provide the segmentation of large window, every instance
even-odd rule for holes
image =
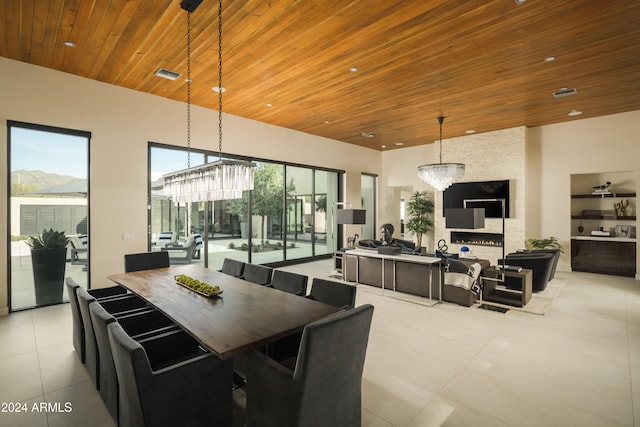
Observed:
[[[63,280],[70,276],[80,285],[87,288],[90,246],[88,206],[89,192],[88,174],[90,133],[18,122],[8,121],[9,179],[10,191],[8,207],[9,211],[9,233],[11,241],[9,255],[10,308],[15,310],[63,302],[68,300],[63,288]],[[40,251],[32,251],[27,244],[29,237],[41,235],[44,229],[63,233],[70,241],[69,245],[61,250],[59,260],[49,264],[49,256]]]
[[[150,142],[150,250],[160,250],[165,243],[158,240],[160,233],[174,235],[178,245],[194,234],[203,237],[203,246],[198,257],[191,261],[216,269],[221,268],[224,257],[260,264],[275,264],[298,259],[304,259],[332,253],[335,249],[335,226],[331,208],[338,199],[338,183],[341,172],[317,169],[312,167],[249,158],[256,166],[254,173],[254,190],[245,193],[241,199],[201,203],[175,204],[163,194],[161,176],[166,173],[187,168],[186,150]],[[217,160],[217,153],[193,152],[189,155],[191,166]]]

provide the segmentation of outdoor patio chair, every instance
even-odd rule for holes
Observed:
[[[87,249],[86,245],[82,242],[80,238],[76,236],[69,236],[70,252],[70,260],[72,265],[87,265],[88,261],[87,256]]]
[[[183,244],[175,244],[166,246],[161,249],[169,254],[169,260],[171,265],[178,264],[187,264],[191,263],[196,251],[197,242],[196,241],[194,235],[190,235]]]
[[[157,240],[155,244],[159,246],[164,246],[168,244],[172,244],[177,242],[177,233],[172,231],[165,231],[160,233]]]

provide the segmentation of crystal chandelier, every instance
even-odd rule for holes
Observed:
[[[465,165],[460,163],[442,163],[442,125],[445,118],[441,115],[438,119],[440,127],[440,148],[439,163],[423,165],[418,167],[418,176],[424,181],[438,191],[443,191],[447,188],[454,182],[464,176],[465,170]]]
[[[219,67],[217,91],[218,95],[218,160],[195,167],[190,167],[190,123],[191,101],[191,14],[201,2],[192,0],[184,0],[181,4],[182,9],[187,11],[187,144],[187,169],[163,175],[164,191],[176,203],[180,203],[236,199],[241,198],[244,191],[253,190],[254,186],[253,174],[255,165],[251,162],[222,159],[222,95],[224,91],[222,84],[222,0],[219,0],[218,23],[218,57]]]

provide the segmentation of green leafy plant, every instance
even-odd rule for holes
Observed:
[[[37,236],[30,236],[26,243],[33,249],[64,248],[66,248],[69,243],[70,239],[66,235],[64,231],[55,231],[52,229],[44,229],[42,233]]]
[[[407,204],[407,211],[409,219],[405,225],[405,228],[415,235],[417,240],[417,247],[422,246],[422,235],[433,229],[433,218],[434,204],[430,197],[429,193],[417,191],[412,194],[410,201]]]
[[[531,238],[527,240],[527,247],[530,249],[558,249],[562,253],[564,253],[562,246],[556,237],[551,236],[551,237],[543,239],[537,239]]]

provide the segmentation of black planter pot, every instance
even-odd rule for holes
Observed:
[[[36,299],[36,305],[42,305],[60,303],[63,301],[63,293],[67,248],[48,248],[46,249],[32,249],[31,254],[33,270]]]

